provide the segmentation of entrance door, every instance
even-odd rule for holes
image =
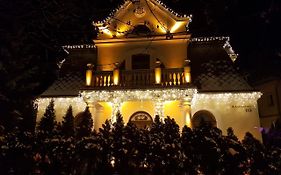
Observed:
[[[151,126],[153,122],[152,118],[147,112],[143,111],[140,111],[136,112],[131,116],[129,121],[133,123],[138,127],[136,128],[144,129],[149,128]]]
[[[132,55],[132,68],[133,70],[138,69],[150,69],[150,55],[146,54],[135,54],[137,55]]]

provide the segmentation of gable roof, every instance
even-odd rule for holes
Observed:
[[[98,39],[123,38],[128,36],[133,31],[136,26],[143,25],[149,28],[149,29],[153,35],[164,35],[168,33],[175,33],[182,32],[186,31],[186,28],[191,20],[191,16],[186,16],[188,15],[181,16],[165,6],[161,1],[155,0],[127,0],[117,9],[112,12],[109,17],[102,21],[95,22],[92,24],[99,29]]]
[[[39,96],[44,97],[49,97],[68,96],[77,96],[79,95],[79,91],[85,86],[85,81],[84,72],[80,72],[76,71],[72,72],[71,71],[61,76],[45,91]]]
[[[254,90],[248,83],[241,75],[238,70],[233,63],[233,55],[228,53],[227,49],[224,47],[229,38],[225,37],[220,37],[214,38],[194,38],[191,43],[189,47],[189,57],[191,61],[191,71],[193,79],[193,84],[196,85],[199,91],[249,91]]]

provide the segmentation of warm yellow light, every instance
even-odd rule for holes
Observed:
[[[191,124],[190,113],[188,112],[185,117],[186,123],[187,126],[190,127],[191,127]]]
[[[91,86],[92,76],[92,70],[87,70],[86,73],[86,86]]]
[[[119,37],[123,36],[127,33],[126,32],[130,30],[131,29],[127,26],[129,25],[120,25],[119,24],[118,29],[116,33],[116,36]]]
[[[170,31],[171,33],[175,33],[179,28],[183,26],[185,22],[181,22],[183,21],[179,22],[176,22],[172,27]]]
[[[113,81],[114,85],[118,85],[119,83],[119,69],[114,69],[113,74]]]
[[[101,31],[106,34],[112,36],[112,34],[110,30],[106,28],[100,28]]]
[[[188,66],[184,67],[184,73],[185,81],[186,83],[190,83],[191,81],[191,77],[190,68],[191,67]]]
[[[161,25],[160,25],[159,29],[162,34],[166,34],[167,33],[167,29]]]
[[[161,82],[161,69],[162,68],[158,67],[156,68],[155,69],[155,84],[160,84]]]
[[[87,64],[88,70],[87,68],[86,75],[86,86],[91,86],[93,73],[92,68],[93,70],[93,65],[91,64]]]
[[[185,62],[184,68],[184,72],[185,82],[187,83],[191,83],[191,71],[190,64],[190,60],[186,59]]]

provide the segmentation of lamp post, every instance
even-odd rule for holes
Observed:
[[[185,61],[184,70],[184,74],[185,82],[187,83],[191,83],[191,71],[190,64],[190,60],[186,59]]]
[[[94,65],[93,67],[93,64],[89,63],[87,64],[86,77],[86,86],[91,86],[92,84],[93,69]]]
[[[161,64],[160,60],[157,59],[156,63],[155,72],[155,84],[161,84],[161,67],[160,66]]]
[[[115,63],[115,67],[113,71],[113,83],[114,85],[118,85],[119,83],[119,77],[120,73],[119,68],[119,63],[117,63],[119,62]]]

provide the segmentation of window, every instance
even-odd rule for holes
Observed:
[[[140,128],[144,129],[148,128],[152,125],[153,121],[152,118],[149,113],[148,113],[144,111],[139,111],[137,112],[136,112],[130,117],[129,121],[133,123],[138,127],[136,128]]]

